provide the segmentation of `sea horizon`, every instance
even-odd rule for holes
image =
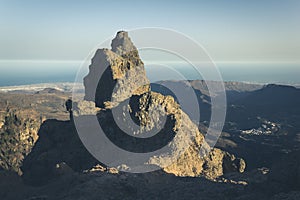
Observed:
[[[82,66],[83,61],[50,61],[28,60],[24,61],[4,60],[0,60],[0,67],[1,72],[0,77],[0,87],[18,86],[27,85],[53,83],[70,83],[77,82],[76,80],[77,72]],[[300,72],[300,64],[296,62],[295,63],[285,62],[233,62],[216,62],[215,64],[219,71],[224,82],[239,82],[255,84],[275,84],[299,86],[300,84],[299,76]],[[145,67],[148,77],[152,83],[153,82],[164,80],[205,80],[199,73],[198,71],[205,70],[210,70],[206,68],[197,71],[190,64],[177,62],[164,62],[162,66],[145,61]],[[88,69],[87,65],[83,67]]]

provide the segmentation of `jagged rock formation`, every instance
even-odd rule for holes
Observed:
[[[89,73],[84,79],[85,87],[85,99],[91,101],[95,101],[96,106],[103,108],[98,115],[99,121],[106,135],[116,144],[123,148],[137,152],[153,151],[157,149],[161,146],[163,140],[167,146],[172,150],[166,154],[154,156],[149,159],[148,163],[157,165],[161,167],[167,172],[180,176],[199,176],[203,175],[208,178],[213,179],[227,172],[243,172],[245,168],[245,162],[226,152],[216,149],[208,153],[210,149],[203,136],[199,131],[197,126],[191,121],[187,114],[182,111],[179,104],[170,96],[166,96],[151,91],[149,87],[149,82],[145,74],[143,63],[139,57],[137,49],[133,44],[128,36],[128,33],[122,31],[117,33],[116,37],[112,42],[112,50],[104,49],[98,49],[92,61]],[[128,130],[132,130],[136,134],[147,134],[148,131],[161,128],[159,136],[153,136],[143,142],[139,139],[135,138],[123,137],[125,135],[117,126],[111,113],[114,109],[127,111],[119,114],[124,116],[123,122]],[[129,124],[128,119],[133,121],[140,126],[139,130],[133,130]],[[166,116],[166,121],[165,125],[161,124],[161,120]],[[171,160],[175,162],[168,166]],[[185,149],[186,145],[190,148]],[[129,100],[128,104],[125,100]],[[129,113],[130,117],[126,117]]]
[[[83,101],[74,103],[74,115],[79,116],[97,114],[98,120],[108,137],[116,144],[130,151],[137,152],[148,152],[158,149],[163,145],[169,146],[170,150],[168,154],[153,156],[146,163],[150,165],[158,165],[166,172],[180,176],[203,176],[212,180],[228,172],[244,172],[246,162],[228,153],[215,148],[205,156],[202,156],[209,151],[209,145],[205,142],[203,134],[199,132],[198,128],[190,119],[188,115],[181,110],[180,106],[171,96],[167,96],[151,91],[144,67],[136,49],[125,32],[119,32],[112,44],[112,50],[102,49],[97,51],[93,59],[89,74],[84,78],[86,89],[85,99],[94,101]],[[24,180],[31,184],[47,183],[51,179],[76,172],[81,173],[86,170],[91,172],[99,162],[89,154],[79,139],[74,123],[55,120],[45,120],[38,133],[39,138],[31,152],[24,161],[22,168]],[[128,139],[115,122],[112,114],[113,110],[125,111],[117,116],[124,116],[123,123],[127,124],[126,120],[131,119],[138,125],[139,129],[132,129],[134,135],[141,134],[146,134],[156,129],[160,132],[149,138],[146,142],[140,138],[132,137]],[[98,84],[96,77],[104,68],[105,71]],[[122,168],[122,166],[104,166],[108,169],[115,169],[110,167]],[[93,90],[96,94],[94,99],[92,94]],[[194,134],[194,139],[189,137]],[[95,91],[91,87],[96,86]]]
[[[84,78],[85,92],[85,100],[94,101],[98,107],[103,107],[105,103],[107,105],[123,102],[134,94],[138,95],[149,91],[149,81],[146,76],[143,63],[139,57],[137,49],[132,43],[127,32],[122,31],[118,32],[117,36],[112,42],[112,50],[106,49],[98,49],[93,58],[89,68],[90,70],[88,75]]]
[[[1,146],[0,155],[0,168],[7,170],[11,170],[16,172],[21,175],[22,173],[20,167],[25,156],[27,156],[30,152],[38,138],[38,131],[42,120],[37,112],[33,110],[21,110],[7,109],[7,111],[0,114],[0,148]]]
[[[74,103],[74,110],[73,114],[76,116],[85,115],[96,115],[100,110],[100,108],[96,107],[94,102],[90,101],[82,101]]]
[[[68,118],[68,114],[65,111],[64,104],[69,95],[65,93],[47,93],[30,94],[16,93],[12,94],[8,93],[0,93],[0,169],[14,171],[21,175],[22,173],[20,166],[22,166],[23,160],[31,151],[38,139],[38,132],[42,123],[48,118],[54,118],[64,120]],[[56,91],[54,90],[49,90],[50,91]]]
[[[179,176],[194,176],[192,177],[203,175],[207,178],[214,179],[227,173],[234,172],[238,172],[243,173],[245,169],[246,165],[244,159],[238,159],[233,155],[216,148],[211,151],[208,155],[202,158],[198,154],[197,149],[193,146],[181,156],[178,158],[177,162],[165,168],[164,170],[169,173],[172,173]]]

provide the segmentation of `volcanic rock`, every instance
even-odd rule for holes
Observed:
[[[149,80],[147,79],[143,63],[139,57],[138,51],[131,41],[126,32],[121,31],[117,33],[116,37],[112,43],[112,49],[98,49],[95,54],[89,67],[89,74],[84,78],[85,92],[85,100],[94,101],[98,107],[104,107],[112,104],[116,104],[129,98],[134,94],[138,95],[149,91]]]
[[[167,173],[172,173],[178,176],[204,176],[208,178],[213,179],[228,172],[243,172],[245,168],[245,161],[217,148],[212,150],[206,142],[203,134],[199,132],[198,127],[192,122],[187,114],[182,111],[179,104],[171,96],[167,96],[151,91],[142,60],[139,57],[137,48],[133,44],[128,36],[127,32],[122,31],[117,33],[116,37],[112,41],[112,49],[98,49],[89,68],[89,74],[84,78],[85,90],[85,100],[94,101],[97,107],[105,108],[99,112],[98,117],[99,122],[107,136],[117,145],[123,146],[122,148],[136,152],[144,152],[157,150],[164,141],[170,150],[166,154],[152,156],[147,162],[148,164],[157,165],[164,169]],[[119,113],[123,118],[123,123],[127,130],[132,131],[133,135],[147,135],[149,131],[161,129],[158,134],[149,138],[144,142],[139,138],[130,138],[118,128],[112,113],[115,110],[119,110],[124,111]],[[131,119],[139,126],[138,130],[134,129],[130,124]],[[165,124],[162,123],[163,119],[166,120]]]

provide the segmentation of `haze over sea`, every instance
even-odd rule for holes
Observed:
[[[2,60],[0,63],[0,86],[11,86],[32,84],[41,83],[72,82],[74,82],[77,72],[81,65],[81,61],[39,61],[35,60],[31,61],[30,60],[22,61]],[[272,83],[285,84],[300,85],[300,81],[299,77],[300,73],[300,63],[282,62],[273,63],[261,62],[217,62],[216,64],[221,74],[224,81],[252,82],[253,83]],[[145,63],[147,74],[151,81],[177,79],[187,79],[191,80],[198,79],[202,79],[191,66],[185,63],[164,63],[165,66],[170,66],[167,68],[163,66],[149,64]],[[175,70],[171,70],[171,72],[177,70],[177,74],[173,76],[170,72],[170,68]]]

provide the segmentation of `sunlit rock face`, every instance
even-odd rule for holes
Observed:
[[[158,150],[164,146],[168,146],[168,151],[157,155],[153,155],[146,163],[159,166],[166,172],[174,174],[178,176],[204,176],[210,179],[214,179],[228,172],[243,172],[245,168],[245,161],[219,149],[211,149],[204,139],[204,135],[199,131],[197,126],[192,122],[187,114],[182,111],[180,106],[171,96],[167,96],[151,91],[148,78],[146,76],[144,65],[139,56],[138,50],[133,44],[127,32],[120,31],[112,41],[111,49],[98,49],[93,57],[89,70],[89,74],[84,78],[85,92],[85,100],[90,101],[94,101],[96,106],[101,108],[98,113],[98,120],[108,138],[115,144],[125,150],[141,153]],[[132,131],[133,135],[142,135],[157,129],[159,133],[146,139],[130,137],[119,128],[112,113],[115,109],[121,111],[118,116],[124,118],[122,122],[127,126],[126,129]],[[133,129],[128,121],[132,121],[139,126],[138,130]],[[161,124],[164,117],[166,120],[165,124]]]
[[[149,91],[149,81],[146,75],[143,63],[139,56],[137,49],[133,44],[128,36],[128,33],[122,31],[117,33],[117,35],[113,40],[111,45],[113,49],[98,49],[95,54],[89,67],[89,74],[84,78],[85,92],[85,100],[94,101],[98,107],[102,107],[115,105],[129,98],[133,95],[139,95]]]

